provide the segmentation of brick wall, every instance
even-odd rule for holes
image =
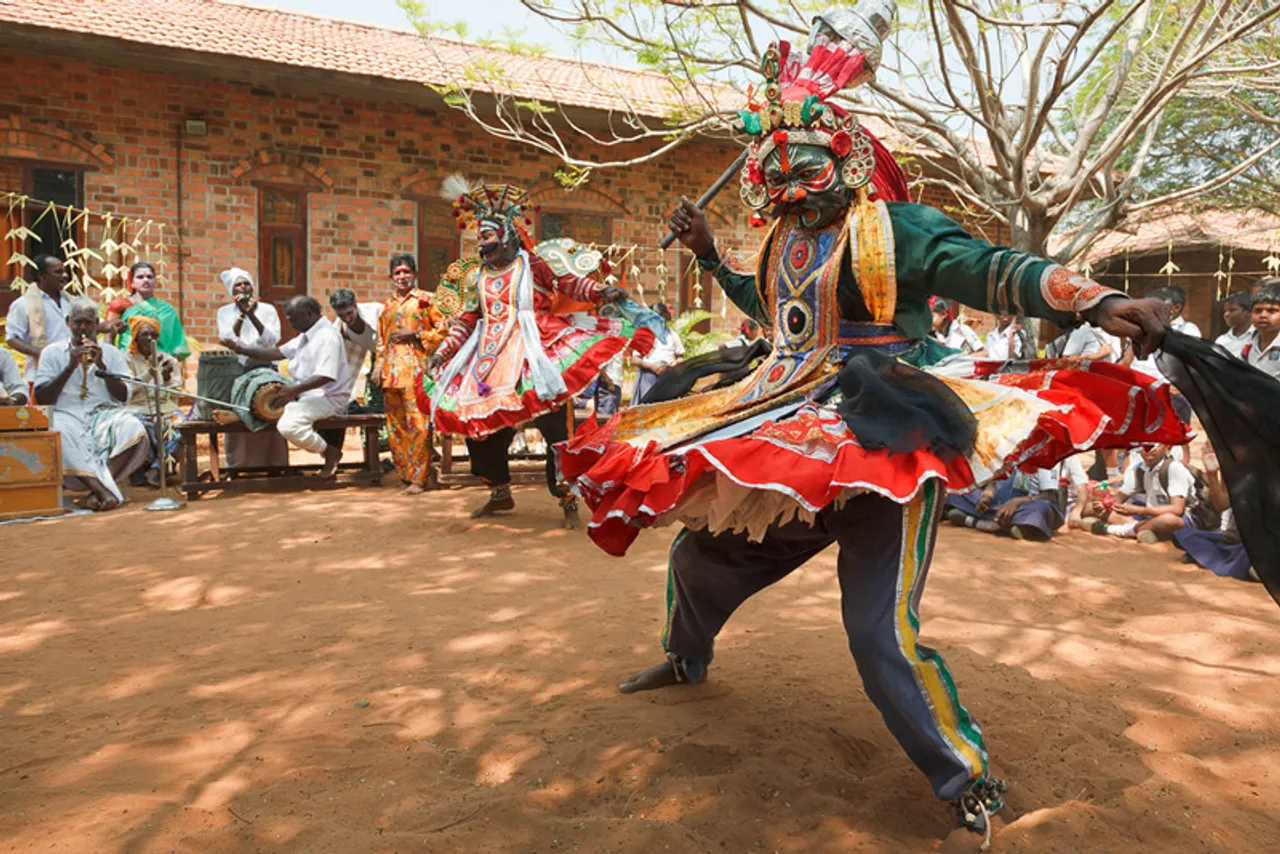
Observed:
[[[385,263],[393,252],[417,252],[420,220],[444,221],[445,238],[456,239],[438,190],[442,178],[457,170],[469,177],[514,181],[531,188],[545,211],[598,213],[612,217],[612,242],[637,245],[644,297],[676,300],[679,252],[656,250],[667,209],[680,194],[697,195],[736,154],[735,150],[695,141],[660,160],[629,169],[600,172],[584,190],[566,194],[553,179],[557,161],[523,146],[493,138],[452,110],[321,94],[313,84],[269,90],[247,84],[12,54],[0,57],[0,73],[8,82],[0,101],[0,190],[19,189],[20,163],[40,160],[85,167],[84,205],[91,210],[182,225],[182,253],[170,230],[161,253],[154,235],[146,242],[163,265],[161,295],[181,308],[189,334],[212,341],[216,309],[229,299],[216,275],[232,264],[259,273],[258,213],[259,184],[272,183],[307,188],[308,291],[321,300],[336,287],[350,287],[363,299],[383,299],[389,291]],[[754,252],[761,236],[748,225],[732,184],[711,208],[713,227],[726,246]],[[191,137],[181,130],[192,116],[207,122],[207,135]],[[955,205],[930,187],[924,198],[956,215]],[[731,307],[715,324],[724,331],[734,327],[740,317]],[[721,316],[724,299],[717,293],[715,311]]]

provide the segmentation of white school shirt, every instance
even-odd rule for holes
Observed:
[[[235,322],[241,315],[237,304],[233,303],[219,307],[216,319],[219,339],[233,339],[245,346],[259,348],[268,348],[275,347],[281,339],[281,327],[279,315],[275,307],[260,301],[255,307],[253,314],[263,324],[263,332],[259,333],[256,327],[247,317],[242,324],[239,335],[234,332]],[[249,357],[241,354],[237,360],[243,365],[248,363]]]
[[[24,397],[29,396],[26,382],[12,354],[6,349],[0,348],[0,389],[5,395],[11,397],[21,393]]]
[[[1105,333],[1088,323],[1084,323],[1074,329],[1070,333],[1062,354],[1062,357],[1090,355],[1102,349],[1105,343],[1111,343],[1102,337]]]
[[[647,355],[642,357],[644,361],[661,366],[667,366],[673,364],[677,358],[682,358],[685,353],[683,343],[675,330],[667,326],[667,338],[665,342],[656,339],[651,349]]]
[[[1174,319],[1170,322],[1170,329],[1192,337],[1203,338],[1201,331],[1197,325],[1180,316]]]
[[[1247,348],[1245,359],[1248,363],[1276,379],[1280,379],[1280,334],[1275,338],[1269,346],[1264,349],[1260,347],[1259,338],[1255,329]]]
[[[1082,485],[1088,486],[1090,482],[1079,455],[1068,458],[1050,471],[1056,473],[1058,485],[1066,480],[1067,488],[1066,511],[1069,516],[1076,503],[1078,489]]]
[[[952,349],[965,353],[973,353],[984,348],[982,340],[976,332],[966,325],[957,320],[951,322],[949,332],[945,335],[935,334],[935,339]]]
[[[998,328],[988,333],[985,339],[985,348],[989,359],[1002,361],[1023,359],[1027,355],[1023,352],[1024,344],[1024,337],[1017,330],[1016,323],[1011,323],[1009,327],[1002,331]]]
[[[1229,329],[1215,340],[1215,345],[1223,348],[1233,356],[1241,359],[1244,348],[1254,336],[1254,329],[1248,326],[1243,334],[1237,335]]]
[[[1159,506],[1168,505],[1173,497],[1189,498],[1194,488],[1194,478],[1189,469],[1179,461],[1170,458],[1168,465],[1168,491],[1165,490],[1156,474],[1146,466],[1145,462],[1140,459],[1126,471],[1120,491],[1128,496],[1140,493],[1145,494],[1147,506]]]
[[[344,410],[350,398],[351,387],[348,381],[348,369],[343,338],[327,318],[321,317],[312,327],[279,347],[280,351],[289,361],[289,373],[293,380],[300,383],[318,376],[329,377],[331,381],[319,388],[310,390],[302,394],[300,399],[325,399],[338,411]]]
[[[41,290],[45,321],[46,346],[70,339],[70,330],[67,324],[65,311],[69,297],[64,291],[61,301],[55,301]],[[25,295],[18,297],[10,306],[6,320],[6,339],[11,340],[19,340],[28,344],[32,343],[30,335],[28,310]],[[30,382],[34,382],[38,359],[28,358],[26,363],[25,378]]]
[[[364,322],[365,328],[364,333],[356,334],[340,320],[334,324],[342,337],[348,372],[348,400],[350,400],[364,364],[366,355],[376,348],[379,322],[383,307],[380,303],[357,303],[357,312]]]

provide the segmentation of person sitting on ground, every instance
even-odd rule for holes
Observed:
[[[81,297],[69,300],[67,316],[71,337],[44,347],[35,379],[35,399],[40,405],[53,406],[53,424],[60,435],[65,489],[90,493],[81,502],[82,506],[93,511],[112,510],[125,500],[118,483],[144,463],[147,456],[146,429],[137,416],[123,405],[130,395],[126,383],[113,376],[100,376],[100,371],[116,375],[129,375],[128,360],[114,345],[97,343],[99,321],[97,305],[91,300]]]
[[[312,297],[295,295],[284,304],[285,317],[298,335],[278,348],[249,347],[233,339],[223,339],[222,344],[234,352],[265,362],[289,359],[289,374],[295,382],[279,390],[277,400],[285,403],[283,413],[276,425],[278,432],[295,447],[323,455],[322,478],[335,477],[342,455],[342,446],[328,443],[314,428],[315,422],[344,413],[352,391],[347,376],[347,360],[342,338],[332,323],[322,315],[320,304]]]
[[[746,346],[758,339],[761,335],[761,324],[754,319],[748,318],[743,320],[740,325],[738,335],[724,346],[728,347],[733,346]]]
[[[33,259],[37,282],[11,303],[7,316],[5,331],[7,345],[13,350],[27,356],[24,375],[27,382],[33,382],[38,368],[39,356],[44,347],[71,338],[66,315],[66,307],[69,296],[63,290],[71,278],[62,260],[50,254],[39,254]]]
[[[174,394],[161,392],[141,385],[131,385],[127,407],[144,423],[148,436],[148,454],[144,477],[146,484],[158,488],[160,484],[160,466],[178,458],[182,438],[175,428],[185,417]],[[183,388],[183,368],[176,358],[159,350],[160,322],[154,318],[136,315],[129,319],[130,343],[126,356],[130,375],[143,382],[180,392]],[[157,419],[156,396],[160,396],[160,411]]]
[[[631,395],[631,405],[637,405],[645,402],[645,397],[663,372],[680,363],[685,355],[684,345],[676,331],[671,328],[672,318],[670,310],[664,302],[654,302],[650,308],[660,316],[667,329],[666,340],[656,340],[649,352],[643,357],[633,355],[632,362],[637,368],[637,374]]]
[[[1240,291],[1230,295],[1224,303],[1223,312],[1223,319],[1228,329],[1215,340],[1215,344],[1224,349],[1237,358],[1242,357],[1243,350],[1253,336],[1252,313],[1252,297],[1248,292]]]
[[[1185,527],[1174,534],[1174,543],[1185,552],[1183,562],[1194,563],[1220,576],[1255,581],[1259,578],[1243,545],[1230,506],[1230,498],[1222,477],[1217,457],[1211,447],[1206,447],[1202,458],[1208,494],[1213,506],[1221,515],[1221,524],[1215,528]]]
[[[162,327],[158,343],[160,350],[173,356],[180,361],[185,360],[191,353],[177,309],[171,304],[155,295],[158,281],[154,266],[148,262],[140,261],[131,266],[128,278],[128,285],[135,304],[121,316],[126,323],[131,317],[140,315],[157,319]],[[130,334],[126,328],[117,338],[116,347],[127,348],[130,342]]]
[[[15,359],[7,349],[0,347],[0,405],[13,406],[28,403],[27,393],[28,389]]]
[[[999,314],[997,318],[997,327],[986,335],[984,346],[987,358],[1000,361],[1019,360],[1034,358],[1036,354],[1030,351],[1029,340],[1020,318],[1013,314]]]
[[[941,297],[935,297],[932,304],[932,338],[949,348],[977,358],[986,357],[986,352],[982,340],[975,331],[957,318],[957,310],[954,303]]]
[[[1090,507],[1093,486],[1084,468],[1080,454],[1069,458],[1059,465],[1058,470],[1061,485],[1065,488],[1066,514],[1066,528],[1071,529],[1083,529],[1086,510]]]
[[[1242,351],[1242,356],[1249,364],[1275,378],[1280,379],[1280,347],[1276,344],[1280,337],[1280,277],[1265,278],[1253,295],[1251,312],[1253,335]]]
[[[954,526],[974,528],[979,531],[1010,536],[1014,539],[1047,542],[1063,524],[1064,514],[1060,496],[1058,467],[1029,474],[1019,471],[980,490],[948,497],[946,503],[946,517]]]
[[[1196,502],[1194,475],[1185,465],[1172,457],[1168,446],[1156,445],[1142,449],[1139,461],[1127,470],[1115,502],[1108,515],[1091,525],[1091,533],[1134,539],[1145,544],[1171,539],[1173,535],[1187,525]]]

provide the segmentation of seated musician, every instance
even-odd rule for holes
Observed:
[[[125,356],[111,344],[99,344],[96,339],[99,323],[96,303],[79,296],[70,300],[67,317],[71,338],[50,344],[41,351],[34,381],[36,403],[53,407],[53,423],[61,438],[65,489],[90,493],[80,503],[85,508],[97,511],[115,509],[125,500],[118,483],[145,462],[147,455],[146,430],[137,416],[123,405],[130,395],[126,383],[117,378],[99,376],[99,371],[125,376],[130,371]]]
[[[287,403],[277,425],[278,432],[295,447],[324,455],[323,477],[331,477],[336,474],[342,453],[341,445],[330,444],[313,428],[316,421],[344,413],[350,397],[351,388],[347,380],[348,368],[343,339],[331,322],[323,317],[319,303],[312,297],[294,296],[284,303],[284,315],[298,336],[277,347],[251,347],[229,338],[222,339],[223,345],[234,352],[265,362],[289,359],[288,371],[294,382],[277,392],[277,400]]]
[[[147,465],[145,469],[145,481],[154,488],[160,485],[161,455],[158,450],[163,446],[165,459],[177,459],[181,438],[175,428],[185,417],[174,394],[157,392],[153,389],[138,385],[131,385],[127,406],[145,425],[149,437]],[[157,344],[160,333],[160,324],[157,319],[141,315],[134,315],[128,321],[130,342],[126,354],[130,374],[137,379],[147,383],[181,392],[183,387],[183,373],[181,364],[174,356],[159,350]],[[156,394],[161,395],[159,416],[157,419]]]
[[[27,385],[13,355],[6,349],[0,346],[0,405],[21,405],[27,403]]]

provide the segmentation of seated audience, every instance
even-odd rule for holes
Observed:
[[[145,425],[149,438],[147,463],[144,476],[145,482],[154,487],[160,486],[160,466],[178,458],[181,439],[175,428],[185,417],[174,394],[161,392],[139,385],[131,385],[127,406]],[[129,319],[130,342],[126,356],[130,375],[144,382],[181,393],[183,386],[183,369],[175,357],[158,349],[160,322],[154,318],[135,315]],[[156,407],[157,396],[159,396],[160,410],[158,419]]]
[[[950,496],[947,500],[946,517],[952,524],[990,533],[1004,534],[1020,540],[1047,541],[1064,522],[1064,514],[1060,496],[1058,468],[1041,470],[1031,475],[1018,472],[985,488],[962,495]]]
[[[28,388],[16,361],[10,352],[4,348],[0,348],[0,405],[22,405],[28,402],[27,396]]]
[[[234,352],[265,362],[289,359],[289,373],[294,382],[277,393],[286,406],[275,428],[293,446],[323,455],[322,477],[331,477],[336,474],[342,455],[342,447],[328,442],[314,428],[315,422],[344,413],[351,396],[345,348],[342,338],[332,323],[322,315],[320,304],[312,297],[294,296],[284,304],[285,317],[298,335],[278,348],[250,347],[232,339],[223,339],[223,345]]]
[[[147,455],[146,429],[136,415],[124,406],[129,397],[128,385],[119,379],[99,376],[98,371],[127,376],[130,370],[125,356],[111,344],[99,344],[96,339],[99,323],[97,305],[86,298],[73,298],[68,303],[67,319],[71,337],[44,347],[34,382],[36,402],[53,407],[53,424],[61,439],[65,489],[89,492],[80,505],[93,511],[112,510],[125,500],[118,483],[145,462]]]
[[[1226,487],[1222,478],[1216,454],[1210,449],[1206,448],[1203,458],[1205,477],[1210,498],[1216,510],[1222,514],[1221,523],[1216,529],[1202,529],[1195,527],[1185,527],[1174,534],[1174,543],[1185,552],[1184,561],[1194,563],[1221,576],[1245,580],[1259,580],[1239,536]]]
[[[1202,502],[1197,491],[1196,478],[1188,467],[1172,457],[1169,446],[1157,445],[1142,449],[1139,460],[1127,470],[1114,504],[1106,515],[1091,526],[1091,532],[1134,539],[1147,544],[1169,539],[1185,526],[1206,527],[1212,508]]]

